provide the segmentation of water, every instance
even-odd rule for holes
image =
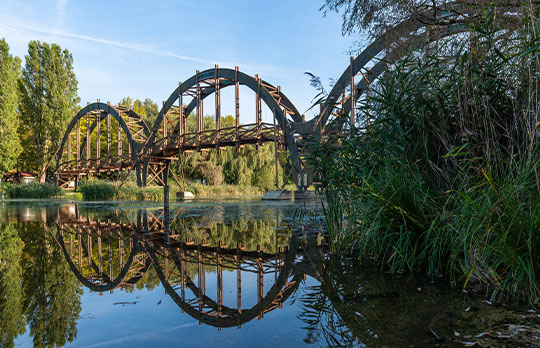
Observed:
[[[522,312],[487,303],[480,298],[447,288],[444,284],[406,275],[390,276],[371,266],[359,264],[358,259],[333,255],[328,251],[322,228],[320,207],[315,204],[270,203],[247,199],[203,200],[171,206],[167,216],[159,206],[144,203],[116,204],[79,204],[48,201],[19,201],[6,203],[1,209],[0,259],[0,347],[150,347],[301,347],[335,346],[356,347],[463,347],[465,343],[504,345],[511,341],[494,337],[509,330],[507,323],[519,324],[530,329],[536,313]]]

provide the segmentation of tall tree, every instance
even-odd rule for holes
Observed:
[[[73,59],[68,50],[62,50],[60,46],[53,44],[42,43],[38,41],[31,41],[29,45],[28,54],[25,58],[25,65],[19,85],[21,93],[21,117],[22,121],[20,131],[23,144],[23,150],[21,161],[24,168],[41,172],[50,158],[55,152],[63,136],[66,126],[76,110],[80,99],[77,95],[77,81],[73,69]]]
[[[22,150],[18,134],[19,118],[17,113],[18,105],[18,99],[17,82],[20,76],[20,59],[9,54],[9,46],[3,38],[0,42],[0,175],[1,175],[15,168],[16,162]]]

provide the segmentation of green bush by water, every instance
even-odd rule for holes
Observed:
[[[19,198],[50,198],[60,196],[62,195],[62,190],[55,185],[44,183],[31,183],[27,184],[5,184],[5,190],[7,197],[14,199]]]
[[[118,189],[114,183],[101,180],[87,180],[81,182],[78,189],[82,194],[84,200],[89,200],[93,201],[98,200],[113,200],[117,199],[118,193]]]
[[[468,286],[472,281],[483,284],[495,298],[499,295],[527,299],[537,305],[540,299],[540,165],[538,97],[540,40],[538,18],[523,18],[522,30],[503,36],[488,8],[484,21],[470,26],[474,34],[458,35],[440,42],[440,50],[434,54],[413,52],[391,68],[377,84],[373,84],[369,97],[361,103],[359,111],[363,123],[343,133],[347,135],[313,147],[312,164],[323,174],[321,192],[326,198],[324,208],[333,248],[357,252],[379,261],[394,271],[425,271],[432,275],[446,275],[453,283]],[[334,120],[334,127],[347,127]]]

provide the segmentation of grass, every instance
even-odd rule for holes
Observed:
[[[61,196],[64,193],[57,186],[45,183],[37,183],[22,184],[5,184],[5,190],[7,197],[14,199],[21,198],[49,198]]]
[[[540,233],[540,144],[538,89],[540,82],[540,28],[538,18],[524,17],[521,29],[504,36],[489,7],[480,22],[471,24],[472,35],[460,35],[440,40],[438,53],[412,52],[390,68],[381,80],[372,84],[369,96],[359,103],[358,113],[363,122],[351,127],[336,119],[326,127],[339,130],[340,136],[327,138],[327,142],[308,144],[314,150],[310,157],[311,164],[322,174],[320,192],[326,198],[323,202],[332,248],[337,251],[354,252],[375,260],[394,272],[415,271],[445,276],[454,284],[466,287],[473,283],[483,285],[494,299],[501,296],[524,300],[540,306]]]

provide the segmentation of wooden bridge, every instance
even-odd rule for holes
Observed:
[[[280,89],[263,80],[257,75],[251,76],[234,69],[215,68],[197,72],[177,87],[163,104],[156,121],[150,129],[132,110],[99,102],[91,104],[79,111],[70,124],[56,154],[57,165],[56,173],[60,186],[65,187],[83,176],[103,172],[117,172],[127,169],[136,171],[138,185],[145,185],[151,183],[168,186],[169,163],[188,151],[234,147],[238,149],[245,144],[260,145],[267,142],[273,142],[276,148],[285,148],[289,151],[293,169],[293,178],[300,189],[311,183],[311,175],[306,182],[302,178],[311,171],[301,159],[311,150],[304,144],[304,140],[323,141],[339,134],[346,135],[351,127],[367,127],[371,121],[357,117],[357,103],[368,95],[371,86],[391,65],[409,52],[423,47],[427,49],[442,37],[463,33],[467,29],[462,25],[466,17],[475,15],[475,10],[456,3],[448,3],[436,12],[429,9],[387,30],[385,34],[375,40],[355,58],[351,57],[348,65],[326,97],[320,102],[320,113],[307,122]],[[231,127],[222,127],[221,90],[234,87],[235,125]],[[240,86],[246,86],[255,95],[255,109],[250,114],[251,122],[240,124]],[[204,125],[204,101],[212,95],[215,99],[215,129],[207,129]],[[262,119],[262,107],[264,103],[271,110],[273,122],[265,123]],[[116,120],[117,138],[111,136],[110,115]],[[196,130],[188,130],[187,117],[196,117]],[[107,136],[99,132],[102,127],[98,120],[107,119]],[[86,129],[86,137],[81,141],[81,129]],[[452,13],[459,13],[463,20],[456,20]],[[503,13],[503,15],[512,19],[513,13]],[[330,122],[337,119],[341,122]]]

